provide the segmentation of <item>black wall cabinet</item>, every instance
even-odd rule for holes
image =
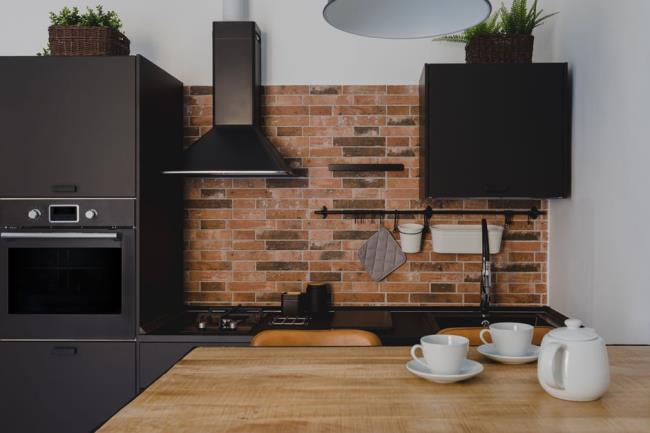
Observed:
[[[0,358],[2,362],[0,370],[0,382],[2,389],[0,396],[0,417],[3,432],[69,433],[88,433],[93,431],[136,395],[135,343],[91,342],[0,342]]]
[[[50,197],[54,196],[105,197],[135,197],[136,190],[136,57],[116,57],[77,58],[53,57],[0,57],[0,129],[2,136],[4,154],[0,160],[0,197]]]
[[[570,183],[570,97],[567,81],[567,63],[535,64],[426,64],[421,77],[422,142],[420,163],[422,196],[435,198],[456,197],[497,197],[548,198],[569,196]]]

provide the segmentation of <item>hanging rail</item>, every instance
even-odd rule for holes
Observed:
[[[387,216],[396,215],[423,215],[425,220],[429,220],[433,215],[489,215],[504,216],[506,225],[511,225],[514,215],[526,215],[530,220],[534,220],[548,212],[540,210],[534,206],[527,210],[473,210],[433,209],[430,205],[422,210],[401,210],[371,209],[359,209],[331,210],[324,206],[319,210],[315,211],[315,214],[320,215],[324,219],[331,215],[351,215],[357,217],[379,218],[382,219]]]

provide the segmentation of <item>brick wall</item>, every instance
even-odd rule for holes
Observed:
[[[446,200],[423,203],[418,198],[418,105],[417,86],[273,86],[265,88],[263,113],[266,134],[302,177],[291,179],[186,179],[185,207],[186,277],[185,288],[187,304],[278,304],[281,291],[303,289],[306,281],[328,281],[334,287],[336,304],[392,305],[419,304],[477,304],[479,300],[478,273],[480,269],[480,256],[434,254],[428,234],[422,252],[408,255],[407,263],[381,283],[371,281],[356,258],[356,250],[378,227],[379,223],[332,216],[324,220],[312,213],[324,205],[334,208],[420,209],[428,204],[441,208],[485,209],[547,207],[546,201],[514,200]],[[544,217],[529,225],[525,217],[518,217],[505,233],[501,253],[494,257],[496,303],[505,304],[546,304],[547,222]],[[211,87],[186,87],[186,146],[211,129]],[[342,163],[404,163],[405,172],[373,173],[331,173],[327,164]],[[465,216],[433,218],[434,223],[480,223],[480,217]],[[503,223],[503,218],[492,218],[492,222]],[[383,223],[392,230],[392,220]]]

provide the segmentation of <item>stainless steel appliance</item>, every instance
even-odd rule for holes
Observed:
[[[134,200],[78,200],[54,199],[48,200],[3,200],[0,207],[0,319],[0,339],[131,339],[135,337],[135,241]]]

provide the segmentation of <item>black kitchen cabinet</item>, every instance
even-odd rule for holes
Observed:
[[[0,161],[0,197],[134,197],[136,193],[136,121],[136,91],[140,56],[78,57],[41,57],[0,57],[0,131],[3,143]]]
[[[568,196],[570,187],[570,101],[566,63],[534,64],[425,64],[421,79],[421,153],[420,164],[422,197],[444,198],[465,197],[553,198]]]
[[[47,221],[47,208],[38,209],[39,202],[46,198],[79,205],[86,210],[93,203],[105,203],[94,220],[82,219],[89,226],[114,226],[120,221],[129,227],[137,227],[137,272],[139,304],[138,323],[146,323],[183,308],[182,275],[182,231],[183,217],[181,177],[163,175],[163,171],[178,165],[182,155],[183,125],[183,83],[141,55],[132,56],[76,57],[61,56],[31,57],[0,57],[0,189],[0,199],[23,198],[24,207],[0,206],[0,218],[17,228],[40,226]],[[109,199],[133,199],[132,214],[119,213],[119,221],[114,219],[116,206]],[[35,208],[45,216],[34,219],[27,218],[29,211]],[[121,203],[120,209],[129,207]]]
[[[0,357],[2,364],[0,371],[0,382],[2,389],[0,396],[0,420],[2,431],[26,433],[91,433],[136,395],[135,342],[54,342],[0,342]]]

